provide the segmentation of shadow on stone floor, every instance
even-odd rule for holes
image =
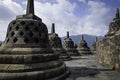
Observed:
[[[73,56],[75,57],[72,57],[72,60],[80,60],[80,59],[84,60],[85,58],[85,60],[89,59],[90,56],[92,56],[94,55],[89,54],[88,55],[84,55],[85,56],[89,56],[89,57],[83,57],[83,55],[81,56],[77,57]]]
[[[71,74],[70,73],[69,78],[71,78],[75,80],[76,79],[79,77],[87,77],[87,76],[91,77],[95,77],[95,75],[100,74],[100,71],[111,71],[111,69],[99,69],[93,68],[79,67],[69,67]]]
[[[84,58],[78,57],[79,58],[73,57],[72,56],[72,60],[80,60],[80,59],[84,60],[85,59],[85,60],[89,58]]]

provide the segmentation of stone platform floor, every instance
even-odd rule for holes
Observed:
[[[69,61],[65,61],[66,64],[69,69],[70,69],[71,73],[66,80],[120,80],[120,73],[111,69],[109,69],[100,65],[97,61],[96,56],[94,55],[89,55],[85,56],[73,57],[73,60]]]

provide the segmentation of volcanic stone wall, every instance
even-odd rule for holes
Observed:
[[[97,44],[97,50],[96,50],[98,58],[98,61],[102,64],[107,66],[113,69],[119,69],[120,67],[120,41],[119,43],[120,37],[119,38],[120,35],[116,36],[114,36],[110,38],[106,39],[106,38],[101,41],[97,42],[96,46]]]

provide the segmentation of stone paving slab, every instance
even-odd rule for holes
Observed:
[[[69,69],[70,69],[71,73],[67,79],[65,80],[120,80],[120,73],[111,69],[101,66],[97,61],[96,55],[86,55],[88,56],[83,55],[85,56],[73,57],[72,56],[73,60],[69,61],[65,61],[66,64]]]

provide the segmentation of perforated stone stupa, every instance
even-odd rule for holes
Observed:
[[[71,58],[69,54],[67,54],[67,53],[62,46],[61,38],[59,37],[57,33],[55,33],[55,24],[54,23],[52,24],[51,33],[49,35],[49,42],[52,48],[56,53],[60,53],[60,59],[65,60],[71,60]]]
[[[110,23],[109,27],[109,31],[108,32],[105,36],[107,39],[107,37],[111,37],[118,33],[119,35],[120,23],[120,19],[119,8],[116,9],[116,13],[115,17],[111,23]]]
[[[87,43],[84,39],[84,38],[83,34],[82,37],[79,43],[78,44],[77,49],[80,55],[81,54],[91,54],[90,48],[88,47]]]
[[[113,19],[110,23],[108,32],[105,36],[103,40],[97,42],[97,48],[96,46],[97,50],[96,53],[97,51],[98,60],[101,64],[105,65],[110,68],[115,69],[120,71],[120,17],[119,10],[117,7],[116,12],[115,18],[113,18]]]
[[[69,55],[74,56],[78,56],[79,54],[75,47],[75,45],[72,39],[70,38],[69,33],[68,31],[67,33],[67,37],[64,39],[63,44],[63,48],[67,51]]]
[[[15,20],[11,21],[8,27],[6,38],[0,49],[0,80],[62,80],[67,76],[69,72],[64,63],[59,59],[59,55],[58,53],[54,53],[49,44],[48,35],[48,31],[46,26],[42,21],[40,18],[35,15],[34,14],[34,0],[28,0],[27,8],[27,12],[25,15],[17,16],[17,18]]]

